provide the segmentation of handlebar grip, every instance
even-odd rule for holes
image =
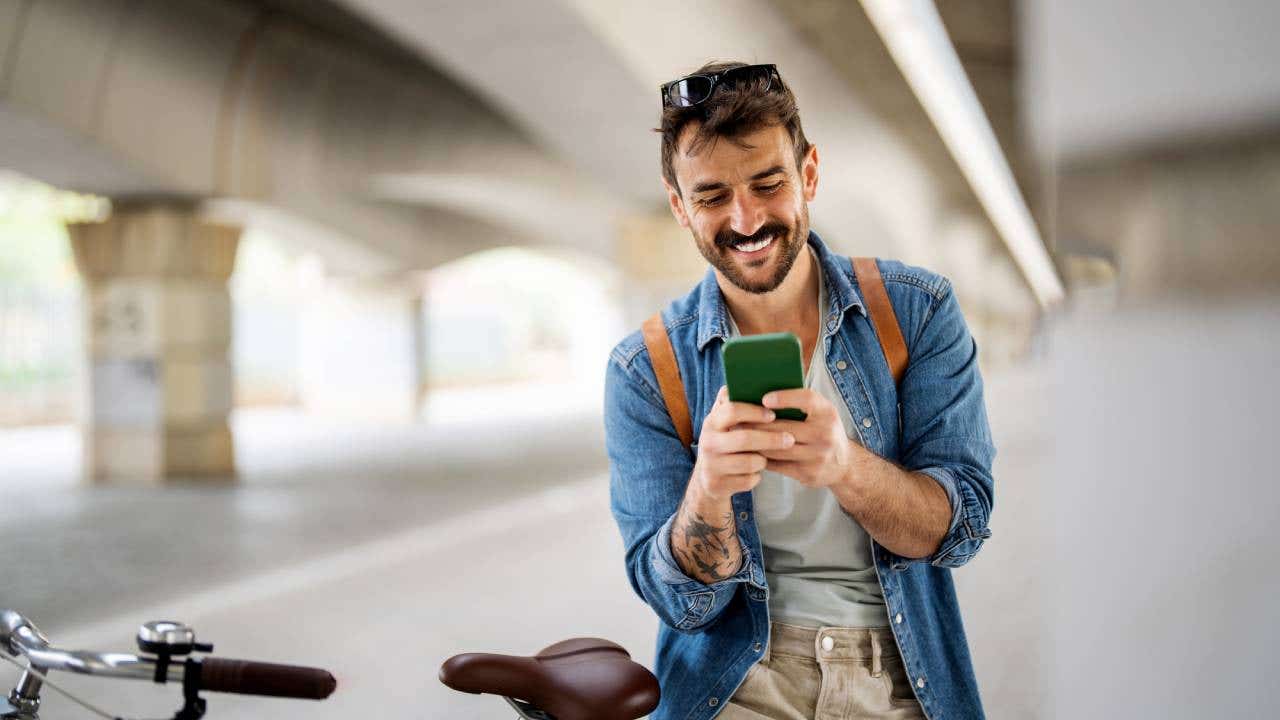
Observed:
[[[336,680],[327,670],[315,668],[230,659],[206,657],[201,660],[200,683],[201,688],[208,691],[321,700],[329,696],[336,687]]]

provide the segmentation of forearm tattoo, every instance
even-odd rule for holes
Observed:
[[[678,561],[686,572],[704,582],[713,582],[726,579],[734,573],[740,563],[740,550],[735,537],[735,527],[731,513],[723,515],[721,526],[714,524],[699,513],[691,512],[682,507],[673,529],[673,540],[672,547]]]

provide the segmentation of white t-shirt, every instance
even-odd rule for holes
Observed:
[[[812,627],[887,627],[890,623],[872,558],[870,538],[860,524],[840,506],[832,492],[826,488],[812,489],[776,472],[765,471],[753,494],[757,525],[763,546],[766,578],[770,589],[769,604],[771,619],[791,624]],[[826,342],[819,338],[805,378],[805,386],[821,394],[835,405],[848,438],[859,441],[851,415],[833,380],[826,359]],[[818,302],[821,316],[825,316],[828,299],[822,269],[815,256],[813,266],[818,274]],[[730,337],[741,335],[730,312]]]

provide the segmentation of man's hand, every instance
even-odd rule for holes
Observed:
[[[672,528],[671,547],[674,558],[687,575],[708,584],[726,579],[739,571],[742,560],[742,549],[737,536],[731,501],[732,494],[752,490],[759,482],[767,461],[762,452],[787,449],[795,443],[790,433],[751,428],[775,421],[774,411],[751,404],[729,402],[726,388],[722,387],[712,409],[704,421],[699,439],[699,452],[692,475]]]
[[[806,421],[777,420],[757,429],[778,433],[787,432],[795,437],[795,445],[789,448],[761,452],[767,459],[767,469],[783,474],[806,486],[829,488],[840,504],[877,542],[899,555],[911,558],[926,557],[937,551],[950,523],[951,507],[946,491],[929,475],[904,470],[850,440],[835,408],[831,402],[812,390],[795,389],[770,392],[762,400],[768,408],[797,408],[807,413]]]
[[[834,489],[851,481],[854,451],[834,404],[812,389],[792,389],[772,392],[765,395],[763,401],[765,408],[796,408],[806,413],[807,419],[803,421],[777,420],[756,428],[762,432],[785,433],[795,437],[794,445],[784,448],[766,450],[761,453],[767,460],[767,469],[794,479],[805,487],[830,487]]]
[[[751,490],[759,483],[767,463],[766,452],[781,452],[795,445],[795,438],[790,432],[771,427],[777,417],[771,409],[747,403],[737,403],[728,401],[727,388],[722,385],[712,409],[704,421],[699,440],[699,451],[693,474],[693,480],[704,495],[713,500],[727,499],[734,494]]]

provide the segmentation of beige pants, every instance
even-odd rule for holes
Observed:
[[[830,720],[850,718],[872,718],[898,720],[921,720],[925,717],[909,683],[897,646],[890,629],[832,628],[810,628],[773,622],[770,640],[761,660],[751,668],[745,680],[717,717],[721,720]]]

